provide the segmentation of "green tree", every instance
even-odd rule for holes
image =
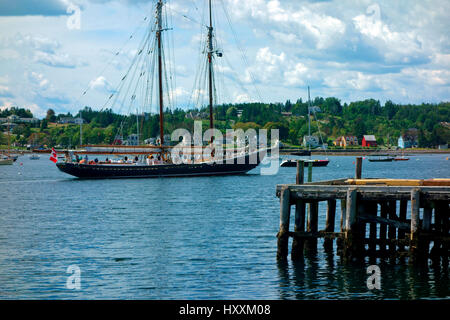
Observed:
[[[42,121],[41,119],[40,130],[41,132],[48,128],[48,124],[47,119],[43,119]]]
[[[232,106],[233,107],[229,107],[226,112],[226,118],[229,119],[235,119],[237,118],[238,110],[236,107]]]
[[[55,122],[56,120],[56,118],[55,113],[53,109],[48,109],[46,114],[46,118],[45,119],[49,122]]]

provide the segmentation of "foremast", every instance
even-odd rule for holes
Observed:
[[[157,43],[158,65],[158,77],[159,99],[160,123],[160,144],[162,148],[164,141],[164,105],[163,96],[162,61],[162,33],[163,29],[162,22],[162,8],[164,4],[163,0],[159,0],[157,4],[156,11],[156,20],[157,26],[156,33]]]
[[[212,15],[211,0],[209,0],[209,16],[208,39],[208,61],[209,77],[208,81],[209,85],[209,102],[210,124],[210,128],[212,129],[214,128],[213,107],[213,64],[212,59],[214,50],[213,45],[213,36]]]

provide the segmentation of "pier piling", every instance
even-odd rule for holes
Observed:
[[[280,228],[278,234],[278,242],[277,259],[285,259],[288,255],[289,236],[293,238],[291,258],[295,260],[301,258],[303,254],[316,252],[319,238],[324,238],[323,244],[325,253],[333,253],[334,239],[336,239],[336,253],[348,261],[364,258],[388,258],[395,262],[397,257],[409,259],[410,263],[424,263],[429,257],[434,261],[448,261],[450,238],[449,231],[450,179],[432,179],[422,180],[400,179],[361,179],[362,160],[356,159],[355,179],[342,179],[312,182],[312,167],[308,165],[308,182],[304,184],[304,164],[299,160],[297,167],[296,184],[277,185],[277,195],[280,199]],[[295,223],[293,232],[288,231],[291,205],[295,206]],[[319,222],[319,203],[326,204],[325,221]],[[336,229],[335,222],[338,199],[341,207],[340,224]],[[324,229],[319,231],[319,225],[323,225]]]

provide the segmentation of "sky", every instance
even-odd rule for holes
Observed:
[[[337,97],[342,103],[372,98],[384,104],[388,99],[396,103],[436,103],[450,100],[450,1],[444,0],[351,1],[251,0],[212,0],[214,24],[218,50],[223,53],[223,57],[215,57],[215,68],[218,103],[248,102],[252,101],[275,102],[295,101],[300,98],[307,100],[307,86],[311,87],[311,96]],[[117,87],[139,49],[139,44],[154,14],[154,0],[0,0],[0,108],[15,106],[28,108],[38,117],[43,117],[50,107],[57,113],[75,113],[86,104],[97,111],[108,104],[108,98],[117,92]],[[205,34],[207,20],[205,14],[207,0],[169,0],[165,5],[168,15],[167,29],[163,32],[169,46],[167,50],[172,72],[170,92],[173,98],[171,106],[185,108],[193,106],[192,93],[199,89],[195,85],[201,59],[201,34]],[[126,100],[111,106],[115,112],[128,112],[131,107]],[[157,112],[156,102],[138,107],[143,111]]]

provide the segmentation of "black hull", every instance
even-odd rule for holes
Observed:
[[[369,162],[391,162],[395,159],[369,159]]]
[[[311,162],[313,167],[324,167],[328,165],[329,164],[329,160],[321,160],[317,161],[311,160],[313,161],[308,160],[304,160],[304,165],[307,166],[308,166]],[[297,163],[296,160],[290,160],[285,162],[284,162],[279,166],[284,167],[296,167]]]
[[[115,178],[148,178],[171,177],[209,176],[222,175],[232,175],[243,174],[257,167],[261,160],[259,154],[256,163],[251,163],[248,155],[239,159],[245,158],[245,164],[240,164],[237,158],[234,164],[227,164],[224,160],[223,164],[211,163],[185,164],[151,165],[115,164],[90,164],[68,163],[56,163],[57,168],[66,173],[79,178],[92,179]]]
[[[294,156],[311,156],[311,151],[299,151],[295,152],[291,152],[290,154]]]

